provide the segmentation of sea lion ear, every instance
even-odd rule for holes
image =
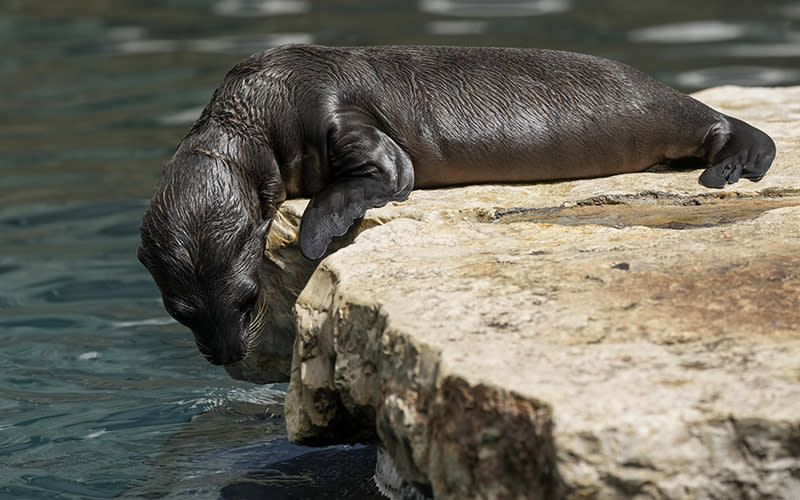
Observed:
[[[331,142],[332,170],[340,176],[311,199],[302,217],[299,235],[300,250],[307,259],[318,259],[324,255],[332,238],[345,234],[355,220],[362,217],[369,208],[378,207],[392,201],[401,201],[406,199],[413,186],[414,177],[411,159],[393,140],[374,127],[362,124],[352,124],[344,130],[339,131]]]

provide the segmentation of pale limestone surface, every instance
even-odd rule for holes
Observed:
[[[431,485],[437,498],[486,498],[655,499],[800,498],[800,87],[777,89],[721,88],[700,92],[697,97],[720,110],[753,123],[775,138],[779,156],[762,182],[741,181],[722,190],[708,190],[696,182],[700,171],[631,173],[602,179],[519,186],[475,186],[413,193],[408,201],[370,211],[364,221],[318,267],[300,258],[294,239],[304,200],[285,202],[271,236],[270,262],[262,278],[276,296],[273,313],[279,334],[264,332],[266,354],[231,372],[252,380],[279,379],[289,371],[262,360],[287,358],[283,350],[297,331],[286,405],[287,422],[292,439],[313,444],[379,437],[406,479]],[[299,292],[294,317],[286,311]]]

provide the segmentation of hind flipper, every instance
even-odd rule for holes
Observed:
[[[761,180],[770,167],[774,159],[776,152],[774,141],[764,132],[740,120],[724,115],[725,122],[714,126],[710,131],[704,143],[707,152],[706,157],[711,165],[699,176],[699,182],[709,188],[721,188],[728,184],[735,183],[742,177],[755,181]]]

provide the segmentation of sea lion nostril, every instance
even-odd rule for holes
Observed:
[[[201,352],[213,365],[226,365],[238,362],[244,359],[244,350],[240,341],[222,344],[212,351],[205,352],[201,348]]]
[[[215,349],[213,351],[213,357],[219,362],[215,364],[228,365],[239,361],[246,357],[241,335],[226,334],[220,336]]]
[[[235,363],[244,359],[244,354],[241,346],[237,346],[222,354],[219,359],[221,365],[227,365]]]
[[[225,365],[237,362],[245,358],[247,350],[244,336],[236,331],[221,331],[211,331],[195,332],[195,342],[201,354],[211,363],[215,365]]]

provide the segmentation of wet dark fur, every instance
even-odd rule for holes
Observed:
[[[519,49],[421,47],[331,48],[315,46],[287,46],[255,54],[232,69],[166,167],[143,221],[139,258],[152,273],[171,315],[194,331],[200,350],[215,364],[241,360],[261,325],[249,317],[258,297],[258,277],[268,225],[282,200],[293,197],[312,198],[302,218],[299,242],[302,253],[313,260],[323,256],[331,239],[344,233],[367,209],[407,198],[410,189],[487,182],[520,182],[600,176],[644,170],[657,163],[687,157],[700,158],[708,167],[699,182],[716,189],[744,177],[759,181],[776,155],[773,140],[756,128],[720,113],[620,63],[579,54]]]

